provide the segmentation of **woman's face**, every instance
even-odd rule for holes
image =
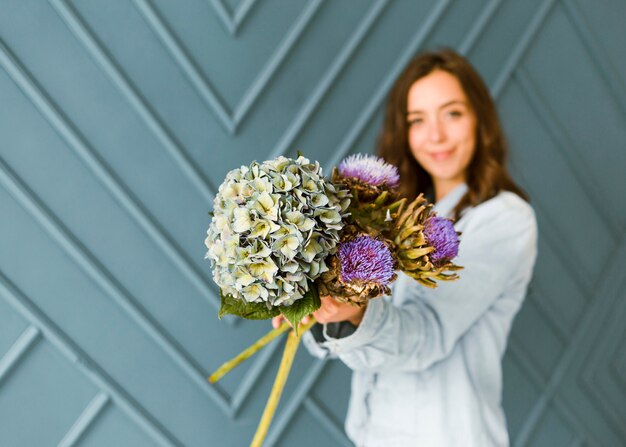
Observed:
[[[476,137],[476,117],[457,78],[445,71],[436,70],[415,82],[409,89],[407,101],[408,140],[411,151],[416,160],[431,175],[438,200],[455,187],[466,180],[466,170],[474,154]]]

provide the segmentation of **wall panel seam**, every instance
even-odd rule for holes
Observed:
[[[224,126],[232,136],[236,133],[239,126],[247,115],[269,82],[299,39],[321,5],[321,0],[312,0],[306,7],[277,48],[257,77],[248,88],[233,111],[229,111],[223,100],[198,67],[198,64],[179,41],[149,0],[134,0],[134,4],[158,37],[202,99],[217,115]]]
[[[549,106],[539,93],[530,76],[523,66],[518,66],[513,76],[517,79],[527,101],[535,113],[539,116],[541,124],[557,147],[564,163],[569,169],[593,208],[601,218],[602,222],[607,228],[613,240],[619,240],[617,223],[612,220],[608,209],[600,207],[605,202],[598,185],[591,176],[582,174],[586,171],[585,164],[578,151],[566,151],[566,147],[577,148],[565,127],[559,121]]]
[[[30,325],[24,330],[9,349],[0,359],[0,387],[12,371],[16,369],[20,363],[24,360],[31,349],[39,340],[40,331],[34,326]]]
[[[516,339],[512,337],[510,343],[510,348],[509,352],[512,360],[531,380],[538,391],[546,386],[546,378],[538,371],[536,367],[532,365],[533,362],[524,349],[522,344]],[[580,428],[586,426],[584,419],[569,406],[559,395],[555,395],[553,401],[556,410],[558,410],[560,415],[564,417],[570,428],[579,437],[583,435]]]
[[[60,441],[57,447],[71,447],[77,444],[85,435],[88,431],[95,423],[98,417],[106,407],[110,400],[109,395],[101,391],[90,401],[86,407]]]
[[[352,447],[353,445],[347,437],[342,427],[336,423],[336,421],[327,413],[313,396],[308,396],[303,403],[305,408],[334,439],[338,443],[335,445],[346,447]]]
[[[279,346],[283,346],[283,343],[279,343],[278,340],[274,340],[273,342],[263,348],[256,356],[257,357],[252,365],[238,385],[237,389],[231,399],[231,416],[235,418],[251,392],[254,390],[260,376],[264,373],[265,369],[272,358],[274,353]]]
[[[148,0],[135,0],[134,3],[141,15],[154,31],[163,45],[168,51],[188,79],[208,106],[217,116],[221,123],[230,134],[234,134],[236,130],[234,122],[227,107],[217,91],[213,87],[204,77],[198,68],[196,63],[177,40],[173,34],[167,27],[163,20]]]
[[[555,3],[555,0],[549,0],[542,3],[540,7],[531,19],[518,43],[511,53],[510,57],[506,61],[503,68],[493,84],[492,91],[495,98],[499,97],[506,84],[530,45],[534,40],[541,26],[547,18]]]
[[[571,280],[574,282],[581,291],[583,296],[588,300],[592,295],[592,285],[587,272],[583,267],[574,262],[575,257],[573,252],[569,247],[570,245],[564,239],[555,222],[545,210],[547,207],[543,206],[539,197],[532,204],[538,222],[543,223],[543,225],[540,229],[546,243],[550,246]],[[512,170],[521,181],[523,183],[527,183],[524,179],[524,175],[512,166]],[[571,274],[572,270],[576,274]]]
[[[580,435],[579,436],[572,440],[572,442],[570,445],[570,447],[581,447],[585,444],[585,440],[584,436]]]
[[[241,25],[248,15],[250,11],[255,4],[257,0],[244,0],[237,6],[235,11],[231,14],[229,13],[222,0],[208,0],[210,5],[215,11],[218,17],[227,30],[232,36],[236,35]]]
[[[106,163],[88,144],[71,123],[37,85],[35,81],[26,71],[0,39],[0,63],[19,87],[62,138],[90,170],[122,208],[126,210],[138,225],[156,244],[187,279],[201,292],[201,296],[215,309],[219,309],[219,304],[215,298],[218,294],[214,287],[210,284],[191,262],[172,238],[165,232],[157,221],[123,183]]]
[[[302,13],[297,19],[295,23],[289,30],[286,37],[279,45],[277,49],[267,61],[260,73],[248,88],[234,110],[233,118],[235,130],[239,127],[245,118],[250,112],[253,106],[257,103],[257,99],[262,95],[266,87],[282,65],[289,54],[299,41],[305,30],[311,23],[315,15],[323,3],[321,0],[311,0]]]
[[[201,172],[173,134],[151,108],[147,101],[119,66],[107,52],[84,21],[66,0],[49,0],[51,4],[77,39],[110,79],[113,84],[132,107],[156,138],[168,152],[183,173],[200,193],[204,200],[211,204],[215,194],[215,189]]]
[[[0,295],[29,322],[42,333],[44,337],[82,373],[101,390],[112,396],[115,402],[119,405],[126,415],[130,417],[148,434],[162,446],[172,447],[181,445],[171,433],[145,409],[125,390],[118,384],[67,335],[60,330],[52,321],[0,271]]]
[[[563,319],[558,317],[557,310],[550,303],[550,298],[546,299],[546,294],[541,292],[541,285],[536,282],[531,282],[531,287],[527,299],[530,299],[538,308],[543,318],[547,325],[554,333],[562,344],[566,344],[572,333],[570,329],[563,323]]]
[[[614,430],[620,434],[622,438],[626,440],[626,427],[623,423],[624,412],[620,413],[619,406],[614,406],[616,394],[607,394],[606,388],[594,385],[594,377],[599,367],[604,367],[608,375],[615,371],[614,364],[611,360],[615,360],[619,357],[613,355],[620,349],[620,341],[626,340],[626,326],[622,325],[626,315],[626,301],[618,300],[616,305],[612,310],[611,315],[612,321],[605,320],[608,325],[603,325],[603,330],[598,335],[597,341],[604,341],[604,343],[593,343],[598,347],[588,352],[582,367],[582,373],[579,381],[585,395],[595,402],[596,407],[603,413],[606,421],[613,425]],[[619,398],[623,399],[626,392],[626,388],[622,380],[622,386],[616,386],[617,390],[621,391]],[[623,238],[626,246],[626,234]],[[622,294],[626,297],[626,291]]]
[[[603,47],[593,33],[584,16],[572,0],[562,0],[561,3],[566,14],[574,24],[573,28],[580,38],[587,51],[593,63],[592,65],[604,80],[604,84],[606,84],[611,92],[611,96],[620,110],[623,118],[626,118],[626,86],[611,61]]]
[[[450,4],[450,0],[444,0],[436,3],[435,7],[430,11],[425,20],[423,26],[419,27],[418,30],[400,56],[397,61],[372,95],[372,99],[368,102],[363,111],[351,127],[339,145],[335,152],[335,156],[327,163],[326,170],[336,165],[343,159],[382,103],[393,83],[404,67],[434,29],[436,25],[442,17]]]
[[[609,373],[613,380],[619,385],[616,387],[622,390],[626,390],[626,355],[622,355],[620,359],[619,355],[619,351],[615,353],[615,357],[609,366]],[[620,336],[619,340],[623,341],[626,340],[626,329]]]
[[[558,392],[560,384],[566,375],[571,372],[571,365],[577,358],[579,346],[593,328],[598,326],[598,321],[603,321],[606,314],[610,312],[614,301],[618,299],[620,290],[624,290],[626,283],[618,281],[604,281],[600,280],[596,298],[588,307],[569,343],[555,368],[554,368],[549,380],[520,431],[514,446],[521,446],[526,445],[548,406],[549,402]],[[607,263],[608,268],[605,276],[611,278],[622,278],[623,265],[626,265],[626,238],[624,238],[616,250],[613,257]]]
[[[45,206],[10,169],[0,157],[0,183],[35,220],[77,265],[82,270],[123,310],[125,314],[147,334],[202,391],[226,413],[230,411],[225,397],[209,384],[203,371],[169,335],[136,301],[119,283],[76,238]]]
[[[266,438],[264,447],[273,447],[278,441],[301,406],[306,397],[325,367],[328,359],[316,359],[305,376],[299,382],[297,390],[292,394],[280,413],[275,418]]]
[[[332,62],[305,103],[301,108],[294,119],[289,125],[270,154],[268,158],[274,158],[280,155],[285,155],[292,145],[294,141],[307,125],[312,115],[326,96],[328,92],[336,81],[368,35],[370,31],[388,4],[390,0],[377,0],[367,12],[348,41],[343,47],[338,55]]]
[[[619,408],[615,407],[610,399],[616,396],[607,396],[602,388],[599,389],[593,382],[593,375],[589,376],[588,370],[583,369],[582,376],[578,381],[583,392],[598,411],[603,415],[603,419],[621,439],[626,439],[626,428],[624,425],[623,412],[620,413]],[[624,388],[618,389],[621,393],[620,399],[623,401]]]
[[[481,12],[472,27],[459,46],[458,51],[461,55],[466,55],[470,53],[475,44],[481,37],[495,14],[502,4],[502,0],[490,0],[489,4],[481,10]]]
[[[541,389],[546,385],[548,377],[545,376],[538,367],[535,359],[529,355],[522,342],[516,334],[512,333],[509,339],[508,348],[508,352],[513,360],[519,365],[525,376],[529,378],[533,384],[537,389]]]

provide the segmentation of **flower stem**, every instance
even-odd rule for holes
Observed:
[[[277,337],[291,328],[292,327],[286,322],[277,328],[270,331],[235,357],[222,364],[214,373],[209,376],[208,380],[210,383],[214,383],[221,379],[224,375],[257,352],[259,350]]]
[[[301,339],[303,334],[311,328],[316,321],[312,316],[311,320],[306,324],[300,326],[298,335],[293,330],[289,332],[283,355],[272,389],[256,432],[250,447],[261,447],[264,440],[278,404],[294,359]]]

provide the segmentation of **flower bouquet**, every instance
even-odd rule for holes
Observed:
[[[342,302],[364,307],[368,300],[390,293],[389,285],[397,277],[395,270],[401,270],[424,286],[436,288],[437,280],[455,280],[459,269],[451,260],[458,254],[459,236],[450,220],[436,216],[422,194],[410,203],[398,196],[399,175],[395,167],[374,156],[354,155],[347,158],[334,168],[330,179],[323,176],[320,165],[300,155],[297,159],[282,157],[229,171],[215,198],[211,221],[205,242],[215,281],[220,288],[221,304],[218,317],[230,314],[249,319],[269,319],[282,314],[289,322],[270,332],[236,357],[222,365],[208,380],[213,383],[272,340],[292,327],[274,385],[252,445],[261,446],[273,416],[301,337],[316,322],[312,317],[307,325],[298,325],[302,318],[311,314],[321,306],[320,296],[330,295]]]

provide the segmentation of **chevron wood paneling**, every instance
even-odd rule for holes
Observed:
[[[587,2],[580,0],[365,0],[185,0],[177,3],[166,0],[0,0],[0,393],[0,445],[240,446],[250,441],[272,384],[283,342],[275,343],[213,387],[206,382],[207,373],[268,329],[268,322],[217,321],[218,295],[203,257],[207,215],[217,187],[228,170],[248,162],[302,151],[329,169],[349,153],[373,151],[387,91],[406,62],[420,49],[448,45],[468,56],[486,79],[499,107],[512,149],[510,165],[515,177],[530,194],[539,220],[539,257],[529,295],[515,322],[504,362],[504,403],[513,446],[617,446],[626,444],[626,341],[623,267],[626,263],[626,175],[626,63],[623,0]],[[343,431],[351,372],[340,362],[315,360],[301,350],[265,445],[351,445]]]

